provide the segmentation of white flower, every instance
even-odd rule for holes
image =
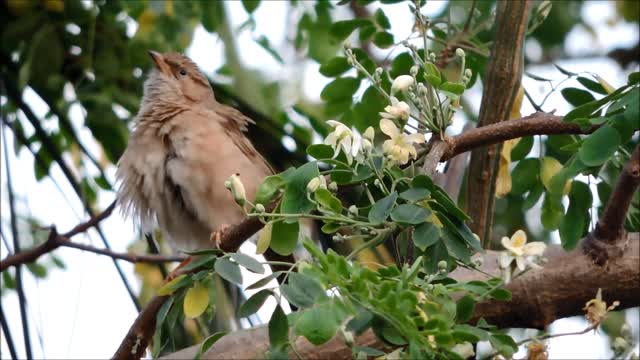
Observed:
[[[246,194],[244,186],[239,177],[239,174],[233,174],[224,184],[226,188],[230,190],[233,196],[236,203],[242,206],[246,200]]]
[[[392,139],[386,140],[383,144],[383,151],[391,160],[400,165],[406,164],[410,158],[417,159],[417,153],[413,143],[423,143],[425,140],[424,135],[419,133],[407,135],[402,133],[391,120],[385,118],[380,120],[380,127],[383,133],[389,136]]]
[[[465,51],[463,49],[459,48],[457,48],[455,52],[457,56],[462,57],[466,56],[465,55]]]
[[[316,190],[321,189],[327,189],[327,185],[325,177],[321,175],[320,175],[316,177],[315,177],[308,182],[307,187],[307,191],[313,194]]]
[[[325,138],[324,143],[331,146],[335,152],[333,158],[337,157],[339,153],[341,148],[346,156],[350,165],[353,159],[352,151],[354,143],[353,138],[353,134],[351,130],[345,125],[337,121],[329,120],[326,123],[335,129]]]
[[[475,355],[474,349],[472,344],[468,342],[465,342],[457,344],[452,348],[451,347],[451,351],[457,354],[464,359],[467,359]]]
[[[396,77],[393,82],[391,88],[391,93],[392,95],[398,92],[404,92],[408,90],[410,86],[414,84],[414,79],[412,76],[408,75],[401,75],[397,77]]]
[[[391,105],[385,107],[385,112],[380,113],[383,119],[396,119],[404,121],[408,119],[410,115],[410,108],[408,104],[403,101],[398,102],[393,96],[391,99]]]
[[[500,253],[499,265],[504,269],[508,268],[513,260],[515,259],[518,269],[522,271],[528,265],[533,268],[538,268],[539,266],[534,262],[529,259],[540,257],[543,255],[546,245],[542,242],[535,242],[527,243],[527,237],[525,232],[521,230],[517,230],[510,238],[506,237],[502,238],[501,242],[503,246],[508,251]]]
[[[361,149],[365,152],[366,152],[370,151],[373,147],[374,137],[375,133],[373,127],[369,126],[365,131],[362,136],[361,143]]]

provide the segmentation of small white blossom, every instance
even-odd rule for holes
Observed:
[[[353,157],[352,153],[354,144],[352,131],[345,125],[337,121],[329,120],[326,123],[335,129],[325,138],[324,143],[331,146],[335,152],[333,158],[337,157],[341,148],[347,158],[348,163],[351,164]]]
[[[510,238],[506,237],[502,238],[501,242],[503,246],[508,251],[500,253],[499,264],[501,268],[506,269],[509,267],[513,260],[515,260],[518,269],[523,271],[528,265],[533,268],[540,268],[533,259],[541,257],[543,255],[546,245],[542,242],[535,242],[527,243],[527,237],[525,232],[521,230],[517,230]]]
[[[416,143],[423,143],[425,140],[424,135],[419,133],[407,135],[402,133],[391,120],[385,118],[380,120],[380,127],[383,133],[392,138],[383,142],[383,152],[394,162],[400,165],[406,164],[410,158],[417,159],[417,152],[413,144]]]
[[[385,107],[385,112],[380,113],[383,119],[396,119],[404,121],[408,119],[410,115],[410,108],[408,104],[403,101],[398,102],[397,98],[391,97],[391,105]]]
[[[456,51],[456,55],[460,57],[464,57],[465,55],[465,51],[463,49],[459,48],[457,48]]]
[[[369,152],[373,147],[374,138],[375,134],[373,127],[369,126],[365,131],[362,136],[361,143],[361,149],[365,152]]]

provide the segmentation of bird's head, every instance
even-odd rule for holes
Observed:
[[[169,53],[161,53],[153,51],[148,51],[156,67],[151,71],[145,84],[145,99],[142,101],[157,102],[178,102],[185,101],[189,104],[196,104],[211,105],[215,103],[214,94],[207,79],[201,72],[193,61],[184,55],[175,52]]]

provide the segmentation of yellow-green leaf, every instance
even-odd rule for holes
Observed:
[[[268,248],[270,244],[272,235],[272,224],[268,223],[262,230],[259,234],[256,247],[256,254],[263,254]]]
[[[181,287],[185,285],[189,280],[186,276],[187,275],[180,275],[167,283],[161,287],[158,291],[158,295],[161,296],[166,296],[171,294]]]
[[[551,191],[551,179],[564,167],[557,159],[550,157],[544,157],[541,164],[540,173],[540,177],[543,184],[548,191]],[[571,189],[571,185],[570,181],[567,181],[563,189],[563,195],[567,195]]]
[[[183,307],[184,313],[187,318],[195,318],[201,315],[206,309],[209,303],[209,292],[205,286],[198,282],[193,287],[188,290],[184,299]]]

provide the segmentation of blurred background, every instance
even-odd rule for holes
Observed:
[[[369,90],[369,85],[337,60],[344,39],[363,49],[357,54],[363,65],[389,67],[392,76],[408,73],[411,63],[401,42],[414,36],[413,17],[406,3],[391,1],[241,1],[178,1],[4,0],[0,1],[2,141],[1,153],[1,228],[0,257],[45,242],[50,224],[64,232],[105,208],[114,200],[114,165],[124,149],[141,98],[143,81],[152,64],[146,50],[183,52],[192,58],[210,79],[218,100],[236,107],[257,122],[248,134],[258,149],[278,171],[306,162],[305,147],[321,141],[328,131],[324,121],[337,118],[362,132],[368,125],[377,125],[384,103]],[[144,304],[163,280],[156,266],[119,261],[116,267],[110,258],[70,248],[61,248],[16,272],[14,267],[2,273],[1,288],[2,331],[1,358],[9,358],[8,341],[12,341],[20,358],[29,354],[36,358],[104,358],[112,355],[137,315],[136,305]],[[526,73],[523,84],[531,100],[523,101],[522,115],[534,112],[536,106],[562,115],[571,109],[558,91],[573,84],[554,64],[574,72],[595,72],[616,88],[625,83],[629,72],[638,71],[640,1],[555,1],[545,21],[537,24],[525,43]],[[493,1],[442,1],[428,1],[423,10],[427,16],[463,26],[473,6],[478,25],[469,53],[469,66],[482,76],[490,49]],[[550,358],[603,358],[612,356],[608,346],[626,317],[637,338],[640,318],[636,308],[612,314],[600,333],[553,339],[549,342]],[[223,292],[213,324],[185,322],[174,348],[184,347],[204,338],[204,327],[232,330],[264,323],[274,306],[268,303],[259,315],[241,320],[234,317],[236,305],[249,294],[221,283]],[[524,227],[532,241],[558,242],[557,231],[546,231],[540,223],[541,201],[522,212],[523,194],[512,194],[496,202],[495,239]],[[124,252],[150,252],[147,242],[131,221],[114,212],[99,228],[75,237],[75,241]],[[483,84],[476,80],[462,100],[463,109],[450,129],[454,135],[477,119]],[[587,326],[583,317],[558,320],[548,330],[552,332],[580,331]],[[340,91],[340,96],[326,96],[322,90],[340,74],[359,80]],[[561,159],[562,141],[536,137],[529,156],[537,156],[542,145]],[[348,19],[367,19],[375,26],[346,34],[331,24]],[[366,254],[380,263],[394,260],[384,249]],[[433,47],[446,49],[447,34],[434,34]],[[597,219],[598,192],[594,183],[593,219]],[[536,332],[513,329],[514,336],[527,337]],[[242,249],[253,255],[252,243]],[[19,288],[23,289],[24,301],[19,301]],[[167,251],[158,237],[162,252]]]

